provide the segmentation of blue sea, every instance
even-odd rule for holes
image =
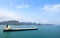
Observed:
[[[0,38],[60,38],[60,26],[56,25],[51,26],[49,25],[45,26],[47,25],[43,26],[31,25],[20,25],[22,26],[17,25],[13,25],[10,27],[15,28],[29,28],[27,27],[31,28],[34,27],[38,27],[38,30],[33,30],[25,31],[21,31],[9,32],[3,32],[3,28],[6,27],[4,25],[0,25]]]

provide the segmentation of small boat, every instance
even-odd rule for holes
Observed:
[[[11,28],[11,26],[6,26],[3,30],[4,32],[9,31],[20,31],[31,30],[37,30],[38,28],[37,27],[29,28]]]

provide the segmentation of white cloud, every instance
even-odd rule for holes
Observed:
[[[12,6],[14,2],[10,2],[9,7],[11,7]]]
[[[6,11],[7,10],[0,9],[0,21],[4,21],[11,20],[17,20],[21,18],[16,14],[15,13]]]
[[[54,4],[52,5],[44,5],[44,6],[39,8],[39,9],[41,13],[40,17],[41,16],[43,18],[41,22],[43,22],[44,23],[47,19],[47,23],[57,24],[60,23],[60,21],[57,20],[60,19],[59,15],[60,17],[60,4]],[[44,21],[44,19],[45,19],[45,20]]]
[[[18,5],[15,7],[20,8],[27,8],[31,6],[27,5],[23,5],[25,4],[21,5]]]
[[[44,11],[47,12],[60,12],[60,4],[55,4],[53,5],[45,5],[43,8]]]
[[[40,19],[40,23],[44,23],[44,24],[48,23],[48,20],[46,20]]]
[[[44,17],[39,16],[41,17],[36,17],[35,19],[37,23],[44,23],[44,24],[48,23],[48,20],[44,19]]]

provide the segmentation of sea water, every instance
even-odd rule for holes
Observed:
[[[37,25],[38,26],[34,25],[12,25],[11,28],[27,28],[38,27],[38,30],[33,30],[25,31],[21,31],[9,32],[3,32],[4,25],[0,25],[0,38],[60,38],[60,26],[54,26],[56,25],[52,26],[49,25],[45,26],[47,25],[43,26],[39,26]]]

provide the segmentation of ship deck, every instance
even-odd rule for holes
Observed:
[[[31,30],[37,30],[39,28],[12,28],[8,29],[3,29],[4,33],[6,31],[20,31]]]

